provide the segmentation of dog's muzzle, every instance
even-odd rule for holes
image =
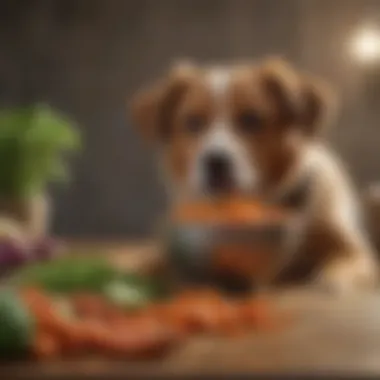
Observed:
[[[203,165],[205,176],[205,181],[206,189],[211,193],[220,193],[229,191],[233,186],[233,177],[232,164],[230,159],[227,154],[216,152],[207,154],[203,159]]]

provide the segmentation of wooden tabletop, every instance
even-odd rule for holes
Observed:
[[[46,378],[53,379],[79,377],[94,378],[137,378],[141,377],[152,378],[165,375],[216,374],[225,376],[240,373],[273,374],[315,374],[338,373],[344,375],[380,375],[380,293],[354,295],[340,297],[299,289],[285,291],[270,295],[280,309],[293,316],[293,321],[288,327],[276,332],[257,333],[238,338],[217,338],[204,337],[195,339],[173,353],[165,360],[152,363],[112,363],[89,359],[81,362],[50,363],[45,365],[26,364],[20,365],[6,365],[0,369],[7,379],[16,378]],[[147,261],[149,249],[140,246],[124,255],[118,254],[114,256],[127,266],[137,265],[135,256],[143,256]]]

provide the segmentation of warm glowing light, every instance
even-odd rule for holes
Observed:
[[[380,30],[366,28],[361,30],[357,32],[352,41],[351,46],[351,51],[354,58],[358,61],[369,64],[380,61]]]

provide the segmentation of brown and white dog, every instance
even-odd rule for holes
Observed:
[[[377,278],[377,265],[372,248],[362,228],[353,189],[343,167],[325,145],[321,133],[331,108],[331,100],[326,87],[314,78],[304,75],[282,60],[270,59],[262,63],[206,67],[189,64],[178,65],[161,81],[137,94],[132,109],[134,120],[146,138],[155,143],[159,151],[162,166],[173,201],[231,191],[246,193],[258,193],[280,203],[289,200],[302,217],[303,227],[298,233],[293,262],[275,282],[295,281],[307,279],[327,289],[342,291],[353,290],[376,284]]]

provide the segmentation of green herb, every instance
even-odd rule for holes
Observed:
[[[103,294],[114,303],[126,305],[125,307],[135,308],[148,303],[154,300],[166,298],[168,295],[168,290],[166,285],[162,280],[152,277],[133,272],[125,272],[117,268],[113,265],[105,258],[105,254],[95,257],[90,254],[82,254],[81,258],[74,255],[59,258],[53,261],[49,262],[36,263],[19,269],[15,275],[9,280],[9,284],[16,287],[31,286],[37,286],[51,293],[56,295],[73,293],[83,291],[93,292]]]
[[[111,281],[117,276],[118,272],[107,260],[101,258],[69,257],[63,257],[54,261],[43,263],[38,263],[21,268],[10,282],[12,285],[27,286],[39,286],[48,291],[54,293],[69,293],[79,291],[101,292],[105,285]]]
[[[63,160],[64,154],[77,150],[80,146],[80,139],[78,133],[70,121],[47,106],[41,105],[27,107],[6,109],[0,110],[0,196],[16,199],[33,196],[44,190],[45,186],[52,180],[65,180],[68,174]]]

